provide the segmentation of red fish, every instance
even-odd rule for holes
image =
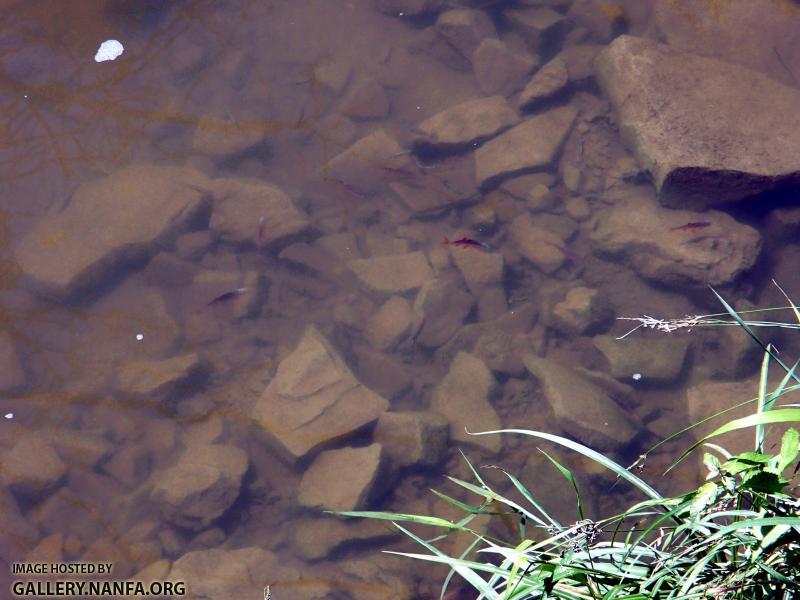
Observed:
[[[457,240],[451,241],[446,237],[444,237],[442,244],[447,245],[451,244],[458,247],[467,247],[480,248],[486,250],[490,249],[489,245],[483,242],[469,238],[463,237]]]
[[[354,195],[365,200],[368,196],[368,194],[343,180],[336,178],[326,176],[323,177],[323,181],[335,184],[337,185],[349,193]]]
[[[257,247],[260,248],[264,246],[266,241],[266,221],[264,216],[261,216],[259,222],[255,242]]]
[[[688,231],[692,230],[701,229],[709,226],[713,223],[704,221],[698,222],[689,222],[683,225],[671,228],[670,231]]]

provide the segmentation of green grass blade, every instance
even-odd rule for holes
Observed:
[[[583,512],[581,496],[575,479],[571,471],[562,465],[542,449],[538,449],[559,471],[569,482],[572,486],[575,492],[577,500],[577,508],[579,519],[577,520],[582,520],[585,518]]]
[[[713,287],[709,286],[712,291],[718,299],[723,305],[723,306],[736,321],[761,348],[766,352],[787,372],[791,371],[787,365],[776,355],[756,336],[752,330],[739,316],[736,312],[716,291]],[[799,383],[800,383],[800,377],[793,373],[793,379]]]
[[[654,499],[660,500],[664,498],[654,489],[645,482],[617,463],[594,450],[579,443],[557,435],[532,430],[514,429],[503,429],[491,431],[468,433],[472,435],[491,435],[505,433],[512,433],[536,437],[550,441],[568,448],[581,454],[605,467],[629,482],[645,494]]]
[[[396,523],[395,526],[418,543],[433,553],[433,556],[429,555],[416,555],[404,553],[391,553],[447,564],[484,596],[490,600],[499,600],[499,595],[489,586],[485,580],[476,573],[474,569],[486,570],[492,572],[496,567],[453,558],[449,557],[433,546]]]
[[[679,463],[698,446],[713,438],[735,430],[756,426],[760,424],[770,424],[792,422],[796,422],[800,421],[800,409],[794,408],[780,408],[764,413],[751,415],[738,419],[729,422],[715,430],[688,448],[670,468],[670,470]]]
[[[765,407],[767,395],[766,391],[767,387],[768,374],[770,354],[769,350],[772,346],[768,343],[767,347],[768,351],[764,353],[761,367],[758,390],[757,413],[763,413],[767,408]],[[765,437],[765,427],[762,423],[756,426],[755,437],[755,452],[762,452]]]

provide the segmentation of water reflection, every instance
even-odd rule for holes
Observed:
[[[446,574],[376,553],[378,548],[408,550],[408,543],[386,524],[328,519],[318,509],[386,508],[394,511],[456,517],[428,488],[473,501],[442,475],[471,478],[460,448],[500,490],[510,487],[494,465],[518,474],[565,522],[576,518],[572,494],[533,441],[515,436],[475,438],[465,432],[509,426],[567,434],[629,463],[655,441],[703,412],[700,397],[719,401],[750,389],[752,349],[729,331],[694,331],[675,340],[644,336],[621,346],[613,316],[708,314],[703,284],[714,277],[740,303],[769,304],[768,275],[794,289],[793,248],[775,244],[797,232],[793,209],[662,207],[650,173],[630,152],[629,130],[611,83],[599,88],[592,62],[621,32],[651,37],[653,27],[684,51],[718,30],[710,2],[681,11],[672,3],[519,2],[449,3],[433,1],[242,2],[86,3],[69,10],[51,3],[11,3],[2,42],[0,179],[4,197],[0,236],[0,400],[3,477],[3,562],[113,562],[113,579],[185,581],[191,597],[258,597],[266,585],[279,598],[420,598],[436,596],[434,584]],[[793,86],[800,46],[776,24],[774,51],[743,58],[720,43],[708,52]],[[572,464],[591,514],[602,514],[634,496],[592,465],[575,459]],[[657,477],[681,445],[671,444],[648,456],[644,473],[666,495],[693,484],[698,475],[691,466],[669,483]],[[121,39],[126,51],[112,63],[92,60],[102,40]],[[765,3],[766,23],[800,20],[796,7]],[[491,535],[512,540],[518,523],[497,516],[482,524]],[[727,7],[732,23],[750,24],[748,10]],[[469,541],[454,535],[440,545],[456,554]],[[785,181],[771,191],[790,205]],[[20,577],[3,568],[3,586]],[[759,256],[764,231],[772,244]]]

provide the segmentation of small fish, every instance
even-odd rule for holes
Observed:
[[[346,182],[340,179],[326,176],[322,178],[323,180],[330,183],[334,183],[346,191],[350,193],[363,199],[366,199],[368,196],[365,192]]]
[[[264,216],[261,216],[259,221],[258,226],[255,242],[257,247],[262,248],[266,241],[266,220]]]
[[[699,222],[689,222],[683,225],[671,228],[670,231],[687,231],[699,229],[707,227],[713,223],[704,221]]]
[[[485,250],[489,250],[490,246],[483,242],[469,238],[463,237],[457,240],[451,241],[445,236],[441,244],[447,245],[451,244],[458,247],[469,247],[480,248]]]
[[[216,305],[227,302],[239,296],[243,293],[247,291],[247,287],[242,287],[222,294],[212,299],[206,306],[211,306]]]

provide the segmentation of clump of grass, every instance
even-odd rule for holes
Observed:
[[[544,439],[592,459],[638,489],[646,498],[618,514],[594,521],[584,515],[580,492],[572,473],[554,457],[544,453],[577,494],[578,521],[564,524],[553,518],[513,474],[502,471],[524,501],[517,502],[493,490],[467,459],[475,483],[449,477],[451,481],[475,495],[475,504],[468,504],[436,491],[437,495],[465,513],[463,519],[452,521],[431,516],[365,511],[344,512],[338,515],[390,520],[428,553],[394,552],[405,557],[448,565],[451,570],[442,588],[442,598],[454,573],[475,588],[478,599],[516,600],[545,598],[623,600],[713,597],[789,599],[800,597],[800,501],[789,491],[797,472],[800,435],[792,426],[786,430],[774,455],[765,450],[767,425],[800,421],[800,407],[781,403],[785,395],[800,388],[795,366],[788,368],[751,328],[767,322],[747,322],[717,294],[727,313],[694,318],[693,325],[734,324],[744,328],[764,350],[758,396],[749,400],[757,407],[752,415],[725,423],[689,447],[665,473],[702,445],[708,449],[703,458],[709,474],[704,485],[677,496],[665,497],[632,472],[640,460],[626,468],[577,441],[544,432],[517,429],[483,432],[474,435],[512,433]],[[497,505],[518,516],[521,542],[513,546],[472,529],[469,524],[480,514],[497,514]],[[712,441],[722,434],[746,428],[755,428],[754,449],[734,454]],[[468,532],[474,539],[459,557],[446,556],[434,543],[454,531]],[[443,529],[442,534],[426,540],[402,526],[401,521]],[[777,362],[786,373],[774,390],[768,392],[767,377],[771,362]],[[790,307],[800,323],[800,312],[790,300]],[[671,437],[698,426],[698,422]],[[793,324],[771,323],[774,327]]]

